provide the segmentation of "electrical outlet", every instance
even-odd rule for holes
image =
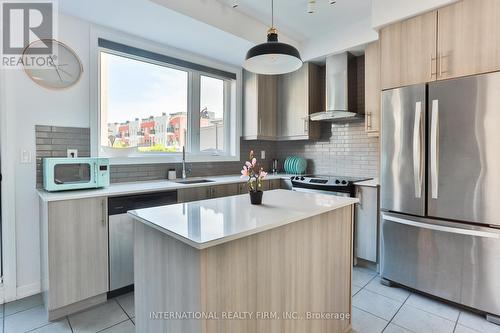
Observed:
[[[78,156],[78,150],[76,149],[67,149],[67,157],[70,158],[77,158]]]
[[[21,150],[20,161],[21,164],[28,164],[32,162],[32,152],[27,150]]]
[[[262,150],[261,153],[261,158],[263,161],[266,157],[266,153],[265,150]]]

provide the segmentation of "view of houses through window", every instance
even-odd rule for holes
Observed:
[[[100,53],[101,106],[101,145],[108,148],[123,149],[127,148],[137,152],[149,153],[156,152],[181,152],[183,146],[188,146],[188,139],[192,131],[199,131],[199,143],[193,146],[199,147],[199,152],[218,152],[224,150],[225,125],[224,120],[225,98],[225,84],[224,80],[199,74],[200,90],[199,102],[200,100],[199,128],[191,128],[188,113],[189,71],[106,52]]]

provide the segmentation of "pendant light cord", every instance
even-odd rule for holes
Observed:
[[[274,28],[274,0],[271,0],[271,5],[272,19],[272,23],[271,27]]]

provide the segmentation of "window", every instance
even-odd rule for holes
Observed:
[[[224,151],[224,137],[225,133],[224,112],[225,107],[224,84],[223,80],[206,76],[201,76],[200,81],[200,150],[204,152],[215,152]]]
[[[228,73],[150,52],[99,39],[99,57],[100,79],[100,155],[111,157],[166,156],[181,152],[184,146],[190,156],[237,156],[235,148],[239,141],[231,125],[235,120],[236,109],[234,100],[236,78],[235,74]]]

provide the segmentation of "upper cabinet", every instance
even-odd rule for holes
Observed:
[[[387,26],[380,31],[381,65],[381,75],[382,89],[386,89],[427,82],[435,80],[437,72],[436,67],[437,12],[435,11],[429,13]]]
[[[311,63],[305,63],[300,69],[294,72],[278,76],[278,140],[300,140],[315,139],[319,138],[320,132],[319,123],[310,121],[309,114],[321,111],[325,108],[324,89],[324,79],[320,67]]]
[[[247,140],[253,140],[257,139],[268,140],[274,140],[277,135],[277,77],[269,75],[260,75],[246,71],[244,71],[244,93],[243,132],[243,138]]]
[[[365,49],[365,130],[368,136],[379,136],[380,126],[381,91],[380,76],[380,51],[379,42],[377,41],[367,45]]]
[[[242,135],[244,140],[303,140],[319,138],[319,124],[315,122],[310,122],[309,114],[324,110],[324,76],[321,67],[310,63],[305,63],[300,69],[292,73],[276,76],[260,75],[244,71],[244,77],[243,88],[244,92],[243,113],[243,128]]]
[[[444,79],[500,70],[500,0],[464,0],[438,10],[438,79]]]
[[[500,70],[500,34],[498,34],[500,17],[500,0],[462,0],[446,7],[385,27],[380,31],[381,65],[381,75],[382,89],[388,89],[397,87],[495,71]]]

